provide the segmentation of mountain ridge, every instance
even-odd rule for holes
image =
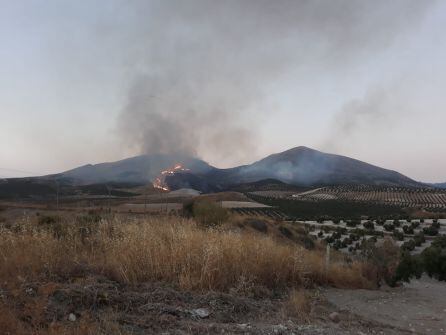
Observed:
[[[168,155],[160,154],[136,156],[118,161],[93,165],[86,165],[58,174],[64,178],[71,178],[80,183],[106,182],[113,181],[148,183],[152,181],[163,170],[167,169],[177,163],[183,164],[189,171],[177,174],[173,177],[169,176],[177,187],[186,187],[194,179],[194,184],[207,185],[202,187],[214,190],[223,189],[230,185],[254,182],[265,179],[275,179],[285,183],[300,186],[310,186],[352,184],[361,184],[416,187],[422,184],[396,171],[382,168],[350,157],[322,152],[303,146],[299,146],[277,153],[273,154],[249,164],[223,169],[214,167],[202,160],[185,155]]]
[[[365,185],[411,187],[436,187],[433,185],[420,183],[396,171],[386,169],[349,157],[334,154],[326,153],[303,146],[299,146],[281,152],[272,154],[249,164],[222,169],[215,167],[200,159],[182,154],[175,155],[163,154],[142,155],[111,162],[95,164],[88,164],[56,174],[39,177],[32,177],[11,179],[9,185],[6,178],[0,185],[6,193],[10,193],[9,189],[15,190],[19,187],[24,193],[29,186],[30,179],[34,187],[57,187],[57,182],[61,185],[80,187],[87,185],[110,183],[119,183],[141,185],[152,183],[164,171],[179,163],[183,165],[185,169],[166,176],[165,180],[169,189],[174,190],[182,188],[193,188],[205,193],[236,189],[238,185],[248,188],[256,187],[256,183],[263,180],[268,182],[257,184],[264,188],[267,184],[273,185],[276,189],[281,182],[284,187],[295,186],[304,188],[337,185]],[[21,187],[13,186],[13,182]]]

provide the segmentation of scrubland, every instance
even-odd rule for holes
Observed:
[[[376,288],[377,272],[370,264],[354,261],[347,261],[344,256],[333,254],[327,267],[324,249],[318,246],[309,251],[300,245],[272,234],[245,228],[239,218],[231,218],[223,225],[216,227],[204,227],[193,220],[176,217],[164,217],[139,219],[110,217],[102,218],[90,215],[67,218],[62,220],[52,217],[29,218],[13,224],[4,224],[0,231],[0,328],[11,334],[71,334],[124,333],[124,329],[144,329],[144,325],[128,327],[129,322],[117,316],[123,310],[129,314],[128,305],[139,303],[129,298],[132,303],[122,301],[125,291],[138,292],[142,296],[158,285],[166,286],[175,291],[200,296],[214,294],[231,299],[243,297],[276,301],[299,320],[306,320],[310,310],[309,295],[305,290],[321,286],[330,286],[342,288]],[[113,292],[102,289],[94,289],[96,297],[92,306],[87,304],[90,287],[103,287],[104,283],[113,288]],[[70,289],[84,298],[60,299],[61,291],[65,292]],[[66,319],[71,312],[77,317],[77,322],[70,322]],[[144,306],[153,298],[147,297]],[[99,310],[109,311],[100,315]],[[113,320],[107,320],[111,315],[115,316]],[[275,222],[267,222],[273,227]]]

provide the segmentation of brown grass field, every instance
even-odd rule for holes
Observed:
[[[123,313],[121,304],[129,304],[111,296],[127,297],[128,291],[140,290],[142,285],[166,285],[178,292],[196,292],[192,295],[207,295],[211,292],[220,292],[234,299],[238,296],[263,295],[279,294],[284,300],[290,315],[299,314],[295,319],[304,320],[308,309],[307,294],[302,290],[319,286],[330,286],[342,288],[375,288],[375,275],[369,265],[358,262],[345,262],[344,257],[335,254],[329,267],[325,267],[325,255],[322,249],[307,250],[294,243],[284,241],[271,233],[263,234],[254,230],[240,229],[240,218],[233,217],[224,225],[218,228],[203,228],[193,220],[176,217],[142,218],[110,217],[106,219],[94,220],[86,216],[77,217],[73,216],[59,220],[29,217],[16,223],[3,225],[0,231],[0,294],[0,328],[4,334],[117,334],[132,333],[119,316]],[[100,287],[106,283],[115,287],[113,293],[97,288],[94,302],[85,303],[91,299],[88,287]],[[70,310],[80,318],[74,324],[66,320]],[[59,301],[62,292],[73,294],[69,301]],[[88,286],[72,287],[81,283]],[[80,293],[84,298],[74,298]],[[107,313],[97,312],[107,308]],[[155,317],[154,322],[161,322],[159,318]],[[275,222],[268,222],[271,227]]]

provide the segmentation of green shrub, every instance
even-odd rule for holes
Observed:
[[[433,242],[432,246],[426,249],[422,252],[422,256],[424,268],[425,272],[431,277],[433,277],[441,281],[446,281],[446,248],[441,248],[441,243],[435,244]]]
[[[403,252],[401,260],[396,270],[395,278],[395,282],[402,280],[408,282],[415,276],[416,278],[420,278],[423,272],[423,264],[422,259],[418,256],[411,256],[409,252]]]
[[[387,223],[383,225],[384,229],[389,232],[394,231],[395,228],[394,224],[390,223]]]
[[[404,240],[404,234],[398,230],[394,230],[393,233],[393,237],[395,240],[402,241]]]
[[[419,227],[420,226],[420,222],[414,221],[412,221],[410,225],[411,225],[412,229],[415,229]]]
[[[375,227],[373,222],[371,221],[365,221],[363,225],[365,229],[372,230],[374,230]]]
[[[420,246],[424,243],[426,242],[425,237],[423,232],[420,232],[414,235],[414,241],[416,246]]]
[[[438,235],[438,228],[436,228],[433,226],[428,226],[430,227],[423,228],[423,230],[424,234],[430,236],[434,236]]]
[[[348,220],[346,223],[347,226],[350,227],[355,227],[359,225],[360,223],[360,221],[355,219],[353,220]]]
[[[411,226],[407,225],[403,225],[403,227],[402,228],[404,233],[406,234],[413,235],[414,233],[414,228]]]
[[[403,243],[401,247],[403,251],[413,251],[415,249],[416,245],[415,241],[412,239],[411,239],[408,241]]]

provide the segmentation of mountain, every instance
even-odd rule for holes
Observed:
[[[58,188],[63,194],[77,194],[86,192],[90,194],[103,193],[107,194],[107,189],[114,183],[140,185],[152,182],[159,176],[161,171],[166,170],[180,163],[185,168],[165,176],[165,181],[171,190],[186,188],[192,188],[204,192],[215,192],[224,190],[266,188],[270,185],[274,189],[292,189],[296,187],[313,187],[331,185],[356,185],[361,184],[372,185],[412,187],[424,187],[428,185],[419,183],[395,171],[385,169],[348,157],[325,153],[305,147],[297,147],[280,153],[274,154],[251,164],[225,169],[218,169],[199,159],[184,155],[171,155],[159,154],[138,156],[114,162],[83,166],[58,174],[41,177],[8,179],[0,181],[0,197],[5,197],[9,195],[24,196],[43,196],[54,194]]]
[[[446,189],[446,182],[444,183],[439,183],[431,184],[432,186],[438,188],[442,189]]]
[[[325,153],[305,147],[297,147],[283,152],[271,155],[263,159],[248,165],[222,170],[211,170],[207,173],[209,178],[216,183],[223,185],[255,182],[264,179],[275,179],[293,185],[306,187],[311,186],[354,184],[416,187],[422,185],[421,184],[395,171],[384,169],[358,160],[343,156]]]

